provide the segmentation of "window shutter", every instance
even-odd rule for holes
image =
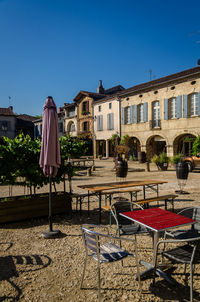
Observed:
[[[134,105],[134,110],[133,108],[134,114],[134,116],[133,123],[137,123],[137,105]]]
[[[114,128],[114,113],[111,113],[111,130],[115,129]]]
[[[146,122],[148,121],[148,104],[146,101],[143,105],[143,121]]]
[[[133,105],[131,105],[130,108],[130,124],[134,123],[133,122]]]
[[[168,120],[168,99],[164,99],[164,119],[167,120]]]
[[[107,130],[112,130],[112,115],[111,114],[107,114]]]
[[[100,116],[97,116],[97,129],[99,132],[100,128]]]
[[[103,130],[103,115],[101,115],[100,118],[100,130]]]
[[[107,130],[110,130],[110,114],[107,114]]]
[[[176,104],[177,114],[177,118],[181,118],[182,116],[182,96],[177,96],[176,99]]]
[[[188,116],[188,95],[183,95],[183,118],[187,118]]]
[[[200,113],[200,93],[197,93],[197,114],[199,117]]]
[[[122,107],[122,123],[124,126],[125,122],[125,109],[126,108]]]

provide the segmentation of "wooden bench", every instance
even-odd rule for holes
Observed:
[[[172,206],[172,211],[174,211],[174,199],[179,196],[174,194],[173,194],[169,194],[167,195],[163,195],[155,197],[148,198],[141,200],[135,201],[138,203],[136,204],[144,205],[144,207],[149,207],[149,203],[151,203],[157,201],[159,204],[159,201],[164,201],[165,203],[165,208],[167,211],[167,202],[170,202]]]

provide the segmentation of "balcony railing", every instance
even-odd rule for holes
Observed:
[[[150,129],[156,129],[154,128],[158,129],[161,129],[161,120],[159,119],[155,120],[152,120],[148,123],[150,123]]]

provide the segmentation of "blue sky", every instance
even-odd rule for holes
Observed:
[[[46,96],[52,95],[58,107],[62,106],[66,102],[70,103],[80,90],[96,91],[101,78],[106,89],[119,84],[127,88],[150,80],[150,70],[152,70],[152,78],[158,78],[196,66],[200,55],[200,24],[199,19],[200,1],[158,0],[109,0],[105,1],[87,0],[82,1],[54,0],[0,0],[0,107],[13,106],[16,113],[26,113],[31,115],[42,114],[43,106]]]

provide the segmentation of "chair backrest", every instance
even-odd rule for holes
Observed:
[[[118,226],[120,227],[120,225],[129,225],[134,224],[134,222],[120,215],[119,214],[123,212],[127,212],[135,210],[139,210],[143,209],[141,206],[136,204],[132,202],[126,201],[120,201],[113,203],[111,207],[111,212],[115,219]],[[134,207],[135,205],[136,207],[136,208]]]
[[[119,214],[123,212],[128,212],[133,210],[133,206],[131,202],[127,201],[119,201],[114,203],[113,203],[111,207],[111,212],[113,215],[116,221],[116,222],[119,226],[122,225],[129,225],[134,223],[130,220],[120,215]]]
[[[200,207],[190,207],[186,208],[180,211],[178,214],[188,217],[197,221],[193,226],[192,224],[192,229],[199,231],[200,231]]]
[[[84,240],[86,252],[88,253],[89,250],[98,255],[99,253],[100,246],[99,239],[99,234],[82,226],[83,242]]]
[[[200,207],[195,207],[193,210],[192,220],[193,219],[197,221],[198,222],[193,225],[193,226],[195,230],[200,231]]]

